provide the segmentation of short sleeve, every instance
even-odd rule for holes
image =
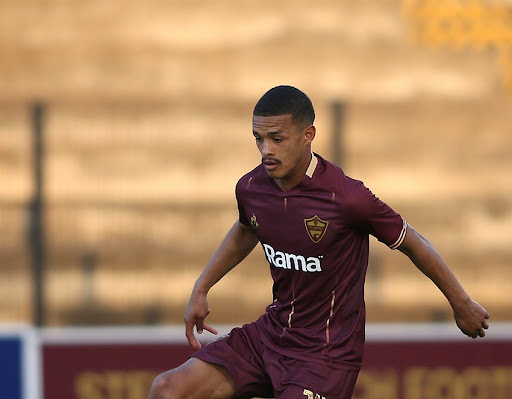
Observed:
[[[348,208],[349,218],[355,227],[375,237],[392,249],[397,249],[402,243],[405,238],[407,227],[407,222],[389,206],[372,193],[362,182],[358,182],[357,188],[353,191],[352,199],[348,202]]]

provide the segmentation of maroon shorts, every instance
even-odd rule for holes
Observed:
[[[230,374],[234,382],[238,398],[263,397],[281,399],[351,399],[359,371],[332,368],[326,365],[300,360],[285,356],[272,350],[261,342],[256,325],[252,323],[232,330],[229,334],[205,346],[191,356],[204,361],[224,366]]]

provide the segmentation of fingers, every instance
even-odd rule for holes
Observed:
[[[470,338],[475,339],[479,337],[479,336],[481,337],[485,336],[485,332],[483,330],[479,330],[467,334]]]
[[[198,334],[202,334],[204,327],[204,318],[200,318],[196,319],[196,329],[198,333]]]
[[[194,350],[198,350],[201,349],[202,346],[196,338],[194,334],[192,332],[189,336],[188,334],[187,337],[189,343]]]
[[[475,339],[478,337],[483,337],[486,335],[485,330],[489,328],[489,326],[487,322],[485,321],[482,322],[482,327],[473,332],[466,334],[470,337],[474,339]]]
[[[472,307],[466,310],[470,312],[465,312],[461,314],[456,314],[455,319],[456,317],[457,324],[463,333],[469,337],[475,339],[479,337],[484,337],[486,334],[485,330],[489,329],[489,324],[487,320],[491,317],[489,314],[484,308],[474,301],[472,301]]]
[[[202,334],[204,329],[215,334],[217,333],[214,328],[204,323],[204,319],[208,316],[211,311],[208,306],[206,295],[193,292],[186,310],[184,319],[186,328],[185,330],[186,336],[190,344],[194,349],[199,350],[202,346],[194,334],[194,326],[198,334]]]
[[[193,349],[197,350],[201,349],[202,346],[196,338],[194,334],[193,327],[194,329],[194,323],[192,322],[186,322],[186,336],[189,342],[189,343],[193,348]]]
[[[203,328],[210,332],[211,333],[215,335],[219,334],[218,333],[218,331],[216,329],[209,325],[205,323],[203,323]]]
[[[213,327],[205,323],[204,324],[204,319],[196,319],[196,321],[185,321],[186,327],[186,336],[188,340],[190,345],[196,350],[201,349],[202,345],[197,339],[194,333],[194,327],[195,325],[197,330],[198,334],[202,334],[203,330],[206,330],[215,335],[219,332]]]
[[[482,327],[479,331],[479,336],[483,337],[484,335],[485,337],[485,330],[489,328],[489,325],[487,321],[485,321],[491,317],[487,311],[481,324],[482,326]]]
[[[196,321],[195,323],[198,334],[202,334],[204,329],[205,329],[206,323],[205,325],[204,320],[210,313],[211,311],[208,307],[206,314],[196,317]],[[213,328],[209,326],[207,326],[210,328]],[[208,328],[206,329],[209,331],[210,331]]]

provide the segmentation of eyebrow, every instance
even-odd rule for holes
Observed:
[[[271,131],[265,133],[271,135],[285,134],[282,131],[278,130],[274,131]],[[253,130],[253,135],[261,135],[260,133]]]

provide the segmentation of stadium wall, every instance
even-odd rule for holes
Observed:
[[[187,343],[182,326],[158,327],[117,327],[51,328],[13,327],[0,327],[1,368],[0,397],[7,399],[146,399],[151,382],[157,374],[182,363],[192,352]],[[471,340],[460,334],[454,324],[371,324],[367,326],[367,340],[364,366],[359,378],[354,399],[508,399],[512,397],[512,323],[494,323],[485,339]],[[227,333],[231,327],[226,325],[218,329],[221,335]],[[214,337],[204,335],[204,344]]]

